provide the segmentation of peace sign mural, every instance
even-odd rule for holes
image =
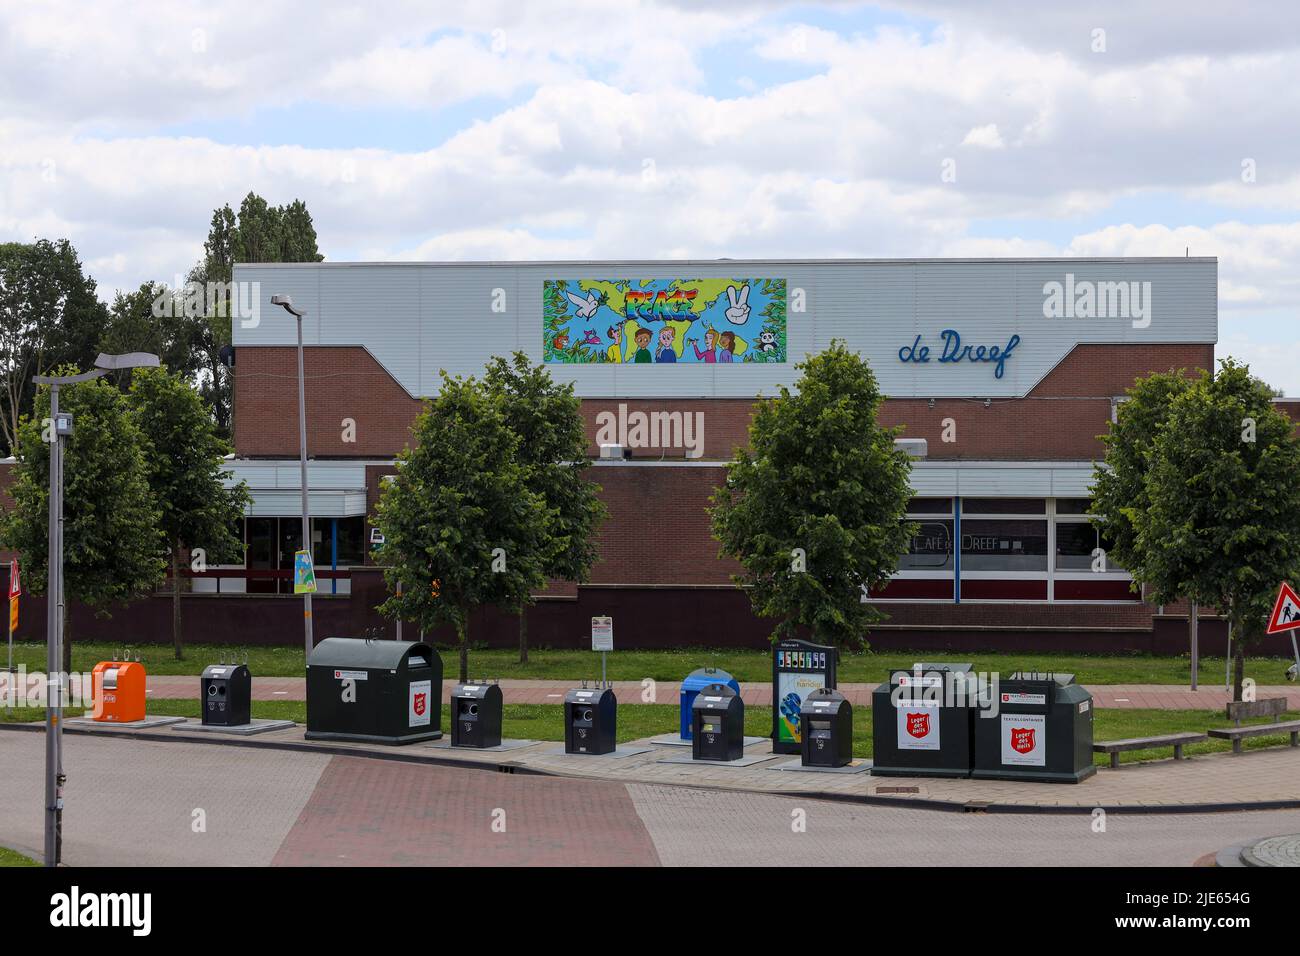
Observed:
[[[681,364],[785,363],[787,359],[786,313],[787,305],[786,280],[773,278],[717,278],[709,279],[568,279],[543,280],[543,350],[545,363]]]

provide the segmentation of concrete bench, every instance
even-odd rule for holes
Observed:
[[[1172,734],[1093,743],[1093,752],[1110,754],[1110,769],[1119,769],[1121,752],[1126,752],[1169,747],[1173,748],[1175,760],[1181,760],[1183,756],[1183,746],[1192,743],[1204,742],[1207,738],[1205,733],[1187,732]]]
[[[1243,701],[1229,702],[1225,707],[1225,716],[1239,726],[1243,719],[1265,717],[1270,717],[1276,722],[1287,709],[1287,698],[1268,698],[1255,701]]]
[[[1290,747],[1300,746],[1300,720],[1290,721],[1208,730],[1209,736],[1219,739],[1231,739],[1233,754],[1242,753],[1242,741],[1246,738],[1276,734],[1290,733]]]

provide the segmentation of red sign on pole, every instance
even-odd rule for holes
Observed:
[[[10,571],[9,596],[11,599],[19,596],[21,592],[21,588],[19,574],[19,564],[17,558],[11,560]]]
[[[1266,631],[1268,635],[1300,628],[1300,595],[1284,581],[1279,594]]]

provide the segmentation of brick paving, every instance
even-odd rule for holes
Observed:
[[[1202,686],[1197,692],[1181,685],[1095,685],[1090,687],[1097,707],[1171,709],[1222,709],[1232,694],[1221,687]],[[500,683],[506,704],[559,704],[567,690],[581,683],[573,681],[504,679]],[[652,701],[643,700],[645,689],[639,681],[613,681],[612,685],[620,704],[662,703],[677,704],[681,682],[656,682]],[[160,698],[194,699],[199,696],[199,679],[191,676],[149,675],[147,682],[149,695]],[[253,678],[254,700],[304,700],[305,680],[301,678]],[[1257,687],[1257,697],[1286,697],[1290,709],[1300,710],[1300,684]],[[747,705],[771,705],[771,685],[767,682],[741,683],[741,695]],[[841,683],[838,688],[854,706],[870,706],[874,683]],[[446,678],[443,683],[443,702],[448,700],[456,681]]]
[[[275,865],[383,865],[532,866],[563,865],[658,866],[656,850],[624,785],[598,782],[578,786],[566,780],[336,756],[325,771],[313,795],[274,858]]]

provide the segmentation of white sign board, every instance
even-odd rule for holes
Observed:
[[[1001,761],[1003,765],[1034,766],[1046,766],[1046,714],[1001,714]]]
[[[937,751],[941,749],[940,744],[939,707],[937,701],[899,701],[896,706],[897,724],[897,747],[901,750]]]
[[[1042,694],[1014,693],[1003,693],[1000,701],[1004,704],[1013,704],[1039,706],[1046,706],[1046,695]]]
[[[432,708],[435,704],[431,699],[431,680],[411,682],[409,686],[408,726],[413,727],[430,725]],[[440,706],[440,700],[437,705]]]
[[[610,651],[614,650],[613,641],[613,628],[612,617],[606,616],[602,617],[593,617],[591,627],[591,650],[596,651]]]

